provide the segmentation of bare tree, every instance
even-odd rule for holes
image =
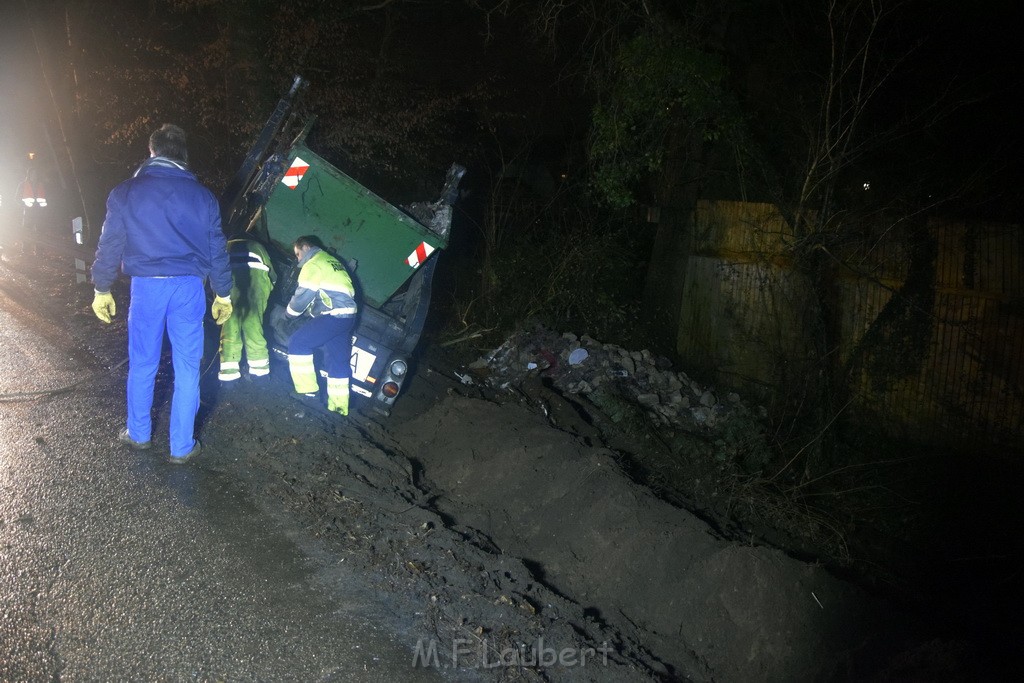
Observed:
[[[804,478],[815,477],[831,464],[837,418],[851,404],[850,375],[854,360],[840,358],[841,328],[840,276],[846,271],[860,272],[851,246],[866,217],[852,212],[845,194],[852,170],[870,154],[941,117],[944,107],[941,96],[921,107],[908,107],[898,115],[882,116],[886,91],[918,46],[900,41],[898,31],[905,2],[880,0],[829,0],[823,11],[823,69],[816,73],[806,98],[793,97],[793,101],[807,103],[801,123],[803,158],[795,168],[797,181],[787,193],[785,181],[775,185],[781,189],[776,201],[790,222],[796,240],[791,249],[797,269],[805,277],[811,297],[810,310],[805,311],[806,330],[815,353],[803,366],[810,369],[787,390],[800,392],[813,413],[814,434],[804,453]],[[919,249],[911,254],[909,288],[925,290],[930,249]],[[920,207],[891,217],[892,224],[907,223],[920,213]],[[897,290],[891,304],[893,310],[909,305]],[[863,334],[861,346],[880,336],[879,328]],[[882,314],[871,327],[882,328],[893,316]]]

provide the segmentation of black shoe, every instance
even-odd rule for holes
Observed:
[[[172,456],[168,456],[167,461],[173,464],[184,464],[201,452],[201,444],[196,439],[193,449],[183,456],[178,457]]]
[[[126,428],[119,433],[117,439],[120,443],[124,444],[135,450],[148,450],[151,446],[151,442],[149,441],[142,442],[133,440],[130,436],[128,429]]]

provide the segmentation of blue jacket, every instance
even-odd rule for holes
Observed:
[[[116,277],[119,265],[126,275],[143,277],[192,275],[210,279],[211,288],[218,296],[229,297],[232,283],[225,237],[222,231],[218,200],[184,165],[164,157],[154,157],[143,163],[133,177],[116,186],[107,198],[107,212],[92,269],[92,278],[97,291],[108,292]]]

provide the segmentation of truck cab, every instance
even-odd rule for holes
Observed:
[[[353,337],[351,390],[378,412],[388,415],[409,374],[411,360],[421,335],[429,307],[433,274],[439,253],[447,246],[453,206],[465,168],[453,163],[438,198],[402,207],[395,207],[329,163],[304,144],[312,122],[288,142],[280,142],[287,133],[287,115],[304,82],[297,76],[290,92],[281,101],[222,199],[226,235],[260,240],[268,249],[280,276],[271,299],[271,309],[285,304],[293,291],[297,274],[290,244],[301,235],[316,235],[346,266],[353,279],[360,311]],[[271,312],[269,341],[273,353],[283,357],[291,330],[282,317]]]

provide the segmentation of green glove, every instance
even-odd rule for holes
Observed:
[[[103,292],[95,291],[94,299],[92,303],[92,309],[99,320],[105,323],[110,323],[112,318],[115,314],[116,310],[115,302],[110,292]]]
[[[217,325],[222,325],[231,317],[233,309],[231,301],[229,297],[224,297],[216,296],[211,306],[211,314],[214,320]]]

